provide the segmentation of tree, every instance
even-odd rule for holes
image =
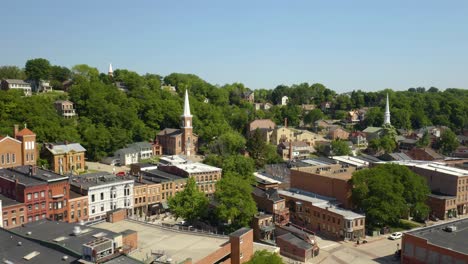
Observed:
[[[0,66],[0,80],[5,79],[20,79],[22,80],[26,78],[26,76],[23,70],[22,70],[16,66]]]
[[[314,109],[310,111],[304,116],[304,122],[305,124],[314,125],[315,122],[323,118],[324,116],[323,112],[319,109]]]
[[[423,137],[418,140],[416,144],[419,147],[427,147],[430,143],[430,139],[428,131],[425,131]]]
[[[169,199],[168,204],[171,211],[177,218],[181,217],[185,220],[192,222],[199,219],[205,215],[208,204],[208,199],[203,192],[199,191],[194,178],[190,177],[188,178],[185,188],[174,196]]]
[[[233,155],[240,153],[241,151],[245,149],[246,141],[244,137],[240,134],[236,132],[231,131],[223,134],[210,144],[210,149],[211,153],[217,154],[222,156]]]
[[[95,81],[99,80],[99,72],[97,68],[91,67],[85,64],[79,64],[72,67],[72,75],[74,80],[77,81]]]
[[[27,61],[25,67],[25,72],[27,76],[28,79],[32,80],[38,84],[38,83],[41,79],[44,80],[49,79],[50,69],[51,66],[49,61],[45,59],[41,58],[35,58],[37,59],[32,59]]]
[[[256,251],[250,261],[246,262],[246,264],[284,264],[284,263],[281,257],[276,253],[269,252],[266,250],[259,250],[261,251]]]
[[[394,164],[386,164],[367,169],[361,170],[354,172],[351,180],[353,185],[352,198],[354,205],[360,210],[366,213],[366,223],[371,227],[382,227],[388,225],[394,225],[398,224],[400,217],[404,215],[408,212],[417,219],[425,219],[429,211],[425,202],[429,193],[429,189],[424,179],[413,172],[406,167]]]
[[[230,232],[242,227],[248,227],[252,218],[257,212],[256,204],[251,195],[252,187],[250,183],[234,173],[225,173],[221,179],[216,185],[215,198],[218,204],[216,211],[216,215],[218,219],[226,223],[228,223]]]
[[[264,140],[261,130],[257,129],[247,138],[247,150],[252,158],[255,162],[257,168],[263,168],[265,164],[275,163],[281,160],[281,157],[277,154],[275,146],[271,146]]]
[[[440,149],[443,154],[447,155],[451,153],[456,150],[459,144],[455,134],[451,130],[447,129],[447,130],[443,132],[440,138],[439,144],[438,145]]]
[[[351,151],[349,147],[345,141],[339,140],[335,140],[331,142],[331,147],[332,155],[336,156],[349,155],[351,154]]]
[[[241,177],[246,180],[252,184],[256,183],[253,175],[255,168],[255,164],[253,159],[237,154],[238,155],[233,155],[225,157],[222,163],[223,174],[229,173],[233,173]]]

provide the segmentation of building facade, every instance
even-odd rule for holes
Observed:
[[[47,159],[51,170],[59,174],[65,174],[71,172],[73,172],[77,174],[85,170],[85,157],[86,149],[78,143],[71,143],[65,142],[63,143],[45,143],[42,148],[41,153],[43,158]]]
[[[7,168],[25,165],[35,165],[37,161],[38,153],[37,149],[36,140],[36,135],[30,130],[25,127],[21,130],[19,130],[19,126],[15,124],[13,132],[13,137],[6,136],[4,137],[0,137],[0,168]]]
[[[73,102],[66,100],[58,100],[54,102],[54,106],[58,113],[64,118],[71,118],[76,116],[76,112],[75,111]]]
[[[119,209],[127,209],[127,214],[132,216],[133,203],[134,179],[119,177],[109,173],[99,172],[72,177],[71,186],[72,190],[88,197],[88,215],[89,221],[92,221],[105,218],[107,213],[112,210]]]
[[[70,192],[70,196],[68,204],[69,220],[68,222],[72,223],[75,222],[82,222],[80,221],[86,222],[88,219],[88,197],[71,190]]]
[[[1,89],[4,90],[16,89],[21,90],[23,91],[25,96],[31,96],[32,94],[32,89],[31,84],[28,83],[22,80],[14,79],[6,79],[1,81]]]

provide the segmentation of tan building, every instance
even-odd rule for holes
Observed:
[[[177,155],[182,154],[188,156],[196,154],[198,150],[198,137],[193,132],[193,126],[192,117],[190,110],[188,92],[186,89],[185,95],[184,108],[184,112],[181,118],[181,129],[167,128],[161,131],[157,135],[157,140],[162,147],[164,154],[171,155]]]
[[[351,208],[352,204],[351,197],[352,187],[350,180],[355,169],[347,165],[335,164],[330,165],[320,166],[300,167],[291,169],[290,182],[291,188],[295,188],[321,195],[334,198],[345,208]]]
[[[71,189],[70,194],[69,201],[67,205],[69,214],[69,223],[84,221],[82,222],[86,222],[88,219],[88,196],[75,192]]]
[[[42,156],[49,162],[50,169],[57,173],[61,174],[65,174],[71,172],[77,173],[81,172],[85,170],[85,155],[86,149],[82,147],[79,143],[71,143],[65,142],[63,143],[46,143],[44,144],[41,152]]]
[[[73,102],[66,100],[59,100],[54,102],[54,106],[57,111],[62,117],[67,118],[71,118],[75,116],[77,116],[76,115]]]
[[[458,216],[468,214],[468,170],[447,166],[432,162],[418,163],[410,161],[397,162],[398,164],[407,166],[411,170],[425,179],[432,193],[429,197],[428,203],[431,208],[431,214],[441,219],[444,219]]]
[[[307,229],[320,232],[338,238],[348,240],[354,240],[365,237],[365,216],[353,212],[349,210],[344,209],[337,206],[333,199],[318,196],[318,195],[294,189],[288,190],[279,190],[279,195],[285,199],[290,211],[291,222]]]
[[[19,131],[18,125],[14,125],[13,137],[8,136],[2,137],[0,135],[0,168],[7,168],[19,166],[24,165],[36,165],[38,155],[37,154],[36,135],[30,130],[25,127],[25,128]]]
[[[283,142],[298,141],[302,141],[307,143],[312,146],[314,145],[316,140],[323,140],[323,138],[317,134],[306,130],[302,130],[291,128],[285,127],[276,128],[271,132],[270,141],[271,144],[277,145]]]
[[[272,130],[276,128],[276,124],[270,119],[258,119],[249,123],[249,129],[248,127],[249,134],[257,129],[262,130]]]
[[[332,140],[348,140],[349,136],[349,132],[348,132],[343,129],[338,127],[338,128],[331,129],[328,134],[328,138]]]

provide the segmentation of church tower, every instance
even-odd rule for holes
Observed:
[[[109,65],[108,76],[112,78],[113,76],[113,70],[111,62]]]
[[[184,110],[183,114],[181,117],[181,128],[183,132],[182,149],[184,155],[189,156],[191,155],[194,148],[193,130],[192,123],[192,116],[190,110],[189,99],[188,94],[188,90],[185,91]]]
[[[389,101],[388,92],[387,94],[386,101],[386,105],[384,117],[384,125],[387,124],[391,125],[390,120],[390,114],[389,105]]]

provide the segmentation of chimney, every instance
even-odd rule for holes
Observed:
[[[292,160],[293,158],[292,143],[292,142],[290,139],[289,146],[289,159]]]
[[[287,128],[288,127],[287,118],[284,118],[284,127]]]
[[[16,138],[16,136],[19,131],[19,127],[16,123],[14,126],[14,138]]]

